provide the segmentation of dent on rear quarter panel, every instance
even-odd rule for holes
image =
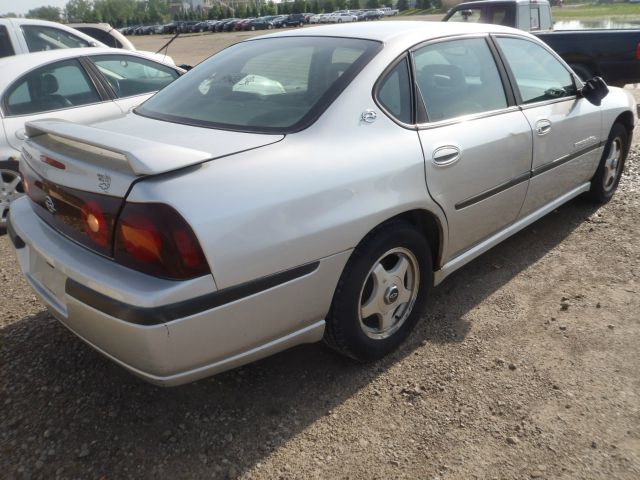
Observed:
[[[423,154],[416,132],[398,126],[381,112],[371,97],[371,87],[384,68],[379,66],[372,72],[364,72],[366,79],[356,79],[313,126],[299,133],[287,135],[281,142],[251,151],[204,163],[199,170],[179,175],[141,182],[134,187],[131,197],[137,201],[165,201],[178,210],[194,228],[212,268],[217,287],[224,288],[301,265],[352,248],[375,226],[400,213],[415,209],[440,210],[428,197],[424,176]],[[359,117],[365,109],[374,109],[380,114],[373,124],[363,123]]]

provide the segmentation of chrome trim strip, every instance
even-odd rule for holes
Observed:
[[[590,189],[590,182],[586,182],[561,196],[525,217],[518,220],[502,230],[449,261],[439,270],[434,273],[434,286],[442,282],[447,276],[495,246],[507,238],[516,233],[525,227],[531,224],[573,198]]]
[[[536,168],[531,171],[531,176],[532,178],[564,164],[572,160],[590,152],[604,146],[605,142],[600,142],[593,145],[582,149],[575,152],[542,165]]]
[[[529,179],[532,173],[528,171],[515,178],[481,193],[456,204],[454,209],[459,210],[465,208],[488,198],[512,187]]]

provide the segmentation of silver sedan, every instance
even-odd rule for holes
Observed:
[[[324,340],[337,350],[360,361],[378,359],[400,346],[420,317],[432,288],[455,270],[570,199],[582,194],[601,204],[610,200],[618,185],[636,120],[634,102],[627,93],[595,79],[583,84],[554,52],[529,34],[499,26],[413,22],[382,22],[320,27],[254,38],[226,49],[196,67],[123,118],[87,126],[59,121],[29,122],[21,162],[28,195],[13,204],[8,228],[24,275],[55,317],[96,349],[144,379],[162,385],[177,385],[220,372],[302,343]]]

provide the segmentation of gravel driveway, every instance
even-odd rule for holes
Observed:
[[[260,362],[183,387],[163,389],[143,383],[99,355],[50,317],[22,278],[6,235],[0,237],[0,478],[354,478],[636,479],[640,477],[640,214],[640,149],[637,137],[619,190],[611,204],[598,209],[578,198],[513,237],[447,279],[433,294],[424,318],[406,344],[391,357],[366,366],[344,359],[320,344],[299,347]]]

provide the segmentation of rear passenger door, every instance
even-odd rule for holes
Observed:
[[[449,227],[449,251],[445,253],[445,262],[468,249],[513,222],[517,217],[526,195],[531,164],[532,144],[531,129],[525,117],[515,103],[512,93],[504,88],[506,73],[496,61],[497,52],[486,36],[476,36],[428,43],[413,50],[412,54],[418,93],[423,99],[423,118],[419,125],[419,135],[424,154],[426,178],[429,193],[445,212]]]
[[[145,100],[180,76],[178,71],[166,65],[132,55],[120,54],[106,54],[104,55],[93,55],[89,57],[99,72],[106,80],[115,97],[115,101],[124,114]]]

